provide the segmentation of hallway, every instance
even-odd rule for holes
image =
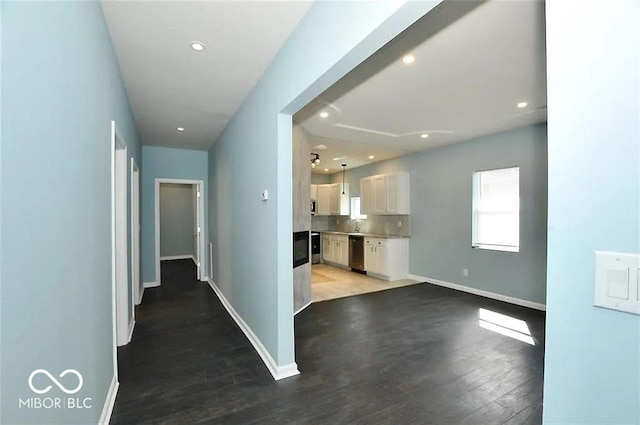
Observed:
[[[111,424],[249,424],[289,424],[390,423],[421,424],[541,424],[542,369],[544,350],[544,313],[430,285],[419,285],[313,304],[296,317],[296,359],[302,375],[275,382],[248,341],[226,312],[209,286],[196,280],[194,266],[190,259],[162,262],[163,287],[145,290],[144,299],[136,313],[137,326],[131,344],[119,349],[120,387]],[[478,327],[479,307],[525,321],[537,345],[531,345]]]

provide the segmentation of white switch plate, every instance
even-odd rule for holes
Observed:
[[[597,251],[595,263],[595,288],[594,305],[601,307],[640,315],[640,290],[639,286],[640,272],[640,254],[636,254],[605,252]]]
[[[263,201],[267,201],[269,199],[269,195],[268,190],[265,190],[261,192],[261,200]]]

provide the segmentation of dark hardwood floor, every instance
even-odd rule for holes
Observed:
[[[312,304],[295,318],[296,360],[302,375],[275,382],[250,344],[207,284],[196,281],[192,260],[177,260],[162,263],[162,287],[145,290],[143,302],[136,310],[136,327],[131,344],[118,349],[120,385],[111,424],[506,424],[541,424],[544,341],[544,313],[426,284]],[[480,307],[526,321],[535,340],[535,346],[480,328],[478,314]]]

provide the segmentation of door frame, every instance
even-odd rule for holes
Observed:
[[[134,158],[131,158],[131,249],[131,280],[132,284],[131,297],[131,304],[133,319],[135,319],[135,305],[139,305],[142,299],[140,265],[140,229],[140,175],[139,168]]]
[[[195,185],[200,195],[200,203],[196,198],[194,207],[196,211],[197,217],[196,228],[200,235],[200,239],[198,245],[198,263],[196,264],[197,270],[197,279],[201,281],[206,281],[203,269],[205,263],[204,258],[206,257],[204,247],[205,243],[204,230],[204,180],[181,179],[161,178],[155,178],[154,205],[155,235],[155,261],[156,285],[161,287],[160,252],[160,207],[159,202],[160,188],[160,184],[166,183],[175,184],[184,184]]]
[[[128,233],[127,218],[128,201],[127,192],[127,160],[128,156],[126,142],[117,128],[115,121],[111,121],[111,198],[112,274],[112,304],[113,328],[114,372],[117,377],[117,346],[124,345],[130,341],[130,330],[132,323],[128,322],[129,286],[128,268],[129,256],[127,244]]]

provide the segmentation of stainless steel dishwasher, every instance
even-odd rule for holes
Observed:
[[[350,235],[349,238],[349,265],[351,269],[355,271],[364,272],[365,267],[364,260],[364,236]]]

